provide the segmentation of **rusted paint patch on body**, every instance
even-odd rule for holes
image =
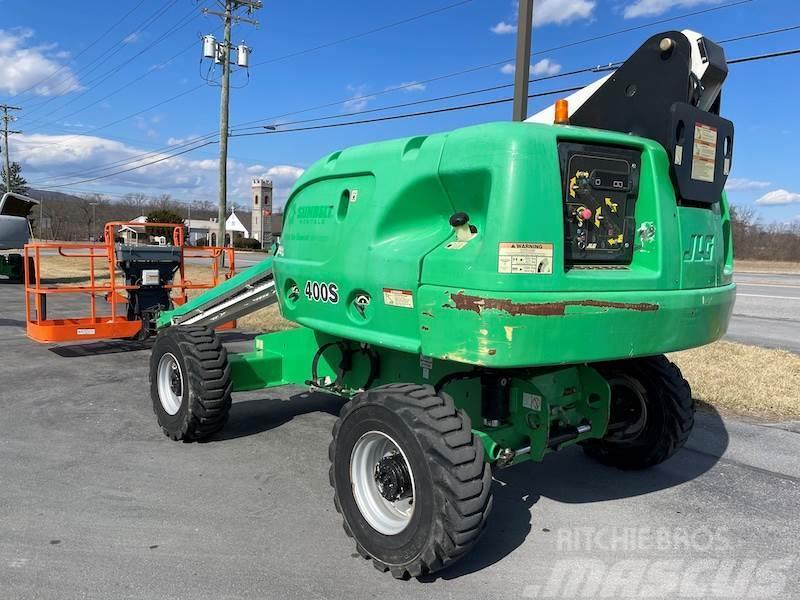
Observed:
[[[499,310],[514,316],[564,316],[567,306],[579,306],[637,311],[638,312],[654,312],[659,310],[659,305],[650,303],[630,303],[589,299],[583,300],[570,300],[558,302],[528,303],[516,303],[508,299],[485,298],[473,295],[468,295],[460,292],[450,296],[454,305],[446,304],[442,307],[475,312],[479,314],[485,310]]]

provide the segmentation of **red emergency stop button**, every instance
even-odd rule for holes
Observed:
[[[581,220],[585,221],[590,219],[592,216],[592,212],[588,208],[582,207],[576,212],[576,216]]]

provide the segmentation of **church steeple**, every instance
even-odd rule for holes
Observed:
[[[262,248],[268,248],[273,244],[272,227],[272,198],[273,190],[271,180],[267,179],[258,178],[253,180],[252,185],[252,202],[251,235],[261,243]]]

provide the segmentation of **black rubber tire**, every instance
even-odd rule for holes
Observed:
[[[23,256],[15,253],[7,255],[7,259],[11,272],[8,277],[9,281],[17,283],[24,283],[24,275]]]
[[[154,344],[150,361],[150,383],[153,408],[162,431],[173,440],[194,441],[204,438],[220,430],[227,420],[231,404],[232,387],[230,366],[228,362],[227,351],[212,329],[202,326],[173,326],[159,332]],[[162,356],[170,352],[179,362],[183,377],[180,409],[171,416],[164,408],[159,397],[157,378],[158,366]]]
[[[456,409],[452,399],[446,394],[437,395],[432,386],[409,384],[392,384],[378,387],[359,394],[345,404],[333,429],[333,439],[329,447],[330,477],[336,510],[342,515],[345,533],[355,539],[357,551],[382,572],[390,571],[395,578],[417,577],[440,570],[466,554],[477,541],[485,526],[492,503],[490,465],[484,461],[484,446],[472,432],[469,417],[461,410]],[[350,474],[351,453],[356,442],[366,431],[383,431],[395,440],[407,457],[414,476],[415,493],[414,512],[408,526],[397,535],[385,535],[373,529],[362,515],[354,498]]]
[[[582,445],[586,454],[604,464],[626,470],[644,469],[661,463],[668,459],[684,445],[689,436],[694,424],[695,407],[690,385],[683,377],[679,368],[662,355],[651,357],[594,365],[608,380],[620,375],[630,377],[642,387],[647,413],[643,428],[635,439],[623,441],[597,440],[586,440]],[[612,388],[612,423],[614,419],[614,401]]]

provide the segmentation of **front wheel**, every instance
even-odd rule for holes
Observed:
[[[491,471],[484,459],[483,445],[472,432],[469,417],[455,407],[450,396],[436,394],[432,387],[409,384],[391,384],[360,393],[345,405],[335,425],[329,450],[331,482],[336,509],[342,515],[345,532],[355,539],[358,552],[373,561],[375,567],[398,578],[415,577],[434,572],[462,557],[475,544],[485,525],[491,506]]]
[[[232,383],[226,350],[212,329],[201,326],[168,327],[159,333],[153,346],[150,363],[150,380],[153,409],[164,434],[174,440],[192,441],[202,439],[221,429],[226,422],[231,404]]]
[[[607,465],[630,470],[647,468],[667,460],[685,444],[693,427],[695,407],[689,383],[684,379],[678,367],[661,355],[597,365],[598,371],[606,378],[611,390],[610,424],[607,433],[602,440],[592,439],[582,443],[585,454]]]

